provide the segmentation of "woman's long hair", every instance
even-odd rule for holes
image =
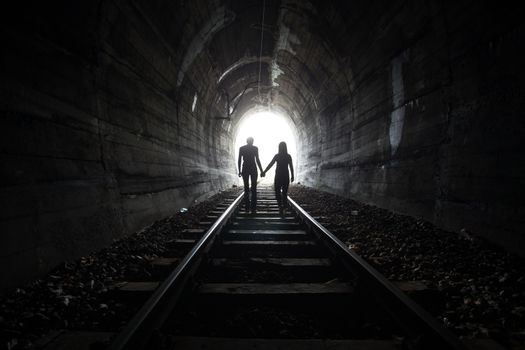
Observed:
[[[281,154],[288,154],[287,150],[287,146],[285,142],[283,141],[284,142],[280,142],[278,148],[278,153]]]

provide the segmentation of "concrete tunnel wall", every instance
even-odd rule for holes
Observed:
[[[297,180],[304,184],[428,220],[444,228],[457,231],[464,228],[516,252],[525,253],[523,193],[525,169],[523,165],[523,53],[515,49],[525,43],[522,15],[515,9],[462,1],[454,4],[414,1],[329,2],[267,1],[267,17],[274,44],[263,43],[263,101],[256,88],[249,89],[231,120],[215,118],[224,115],[224,85],[238,92],[258,75],[258,30],[242,32],[236,26],[251,20],[250,13],[260,14],[260,2],[222,2],[113,1],[42,4],[4,12],[2,29],[3,47],[1,62],[2,195],[0,269],[5,290],[46,272],[60,262],[83,255],[236,182],[233,156],[233,132],[241,115],[260,102],[289,116],[298,134],[299,163]]]
[[[350,102],[336,102],[305,120],[308,139],[300,176],[306,184],[335,193],[343,193],[352,198],[427,220],[445,229],[457,232],[464,229],[520,254],[525,252],[524,220],[525,210],[522,199],[525,187],[523,154],[525,123],[523,118],[524,88],[524,25],[515,9],[496,4],[481,6],[477,3],[440,4],[405,2],[405,6],[394,7],[392,13],[370,14],[340,36],[347,38],[346,49],[353,55],[345,67],[351,73]]]
[[[519,18],[523,13],[512,7],[463,2],[456,3],[404,2],[405,6],[393,7],[379,13],[368,12],[357,24],[339,34],[346,39],[345,50],[352,56],[344,66],[351,76],[349,101],[335,101],[325,108],[304,118],[307,141],[299,178],[306,184],[335,193],[341,193],[361,201],[427,220],[447,230],[458,231],[465,229],[521,254],[525,253],[525,238],[523,234],[525,210],[522,200],[525,187],[523,153],[525,124],[523,119],[524,89],[524,23]]]
[[[65,259],[72,259],[109,244],[114,239],[134,231],[231,185],[236,177],[231,155],[233,142],[225,123],[215,122],[209,117],[207,100],[211,100],[213,82],[207,71],[197,70],[177,89],[177,68],[171,61],[182,55],[161,39],[149,22],[130,5],[108,3],[99,9],[96,2],[58,4],[54,9],[47,3],[38,7],[10,13],[17,18],[3,33],[2,74],[2,140],[2,194],[0,267],[3,288],[9,288],[47,271]]]

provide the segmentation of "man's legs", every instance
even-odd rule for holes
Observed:
[[[257,172],[250,174],[251,180],[251,211],[254,212],[256,211],[257,205],[257,182],[258,176]]]
[[[248,211],[249,211],[250,207],[250,201],[249,182],[250,174],[244,173],[243,171],[242,176],[244,184],[244,196],[245,210]]]

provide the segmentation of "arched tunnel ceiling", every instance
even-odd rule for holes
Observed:
[[[296,179],[303,184],[427,220],[447,230],[475,232],[513,251],[525,252],[520,188],[524,188],[521,163],[523,136],[523,50],[525,29],[522,10],[495,2],[394,0],[114,0],[73,2],[62,0],[50,2],[11,2],[2,13],[2,119],[2,141],[5,209],[0,224],[4,236],[0,271],[13,286],[50,269],[58,263],[105,245],[113,239],[173,213],[173,208],[183,207],[238,182],[233,136],[244,113],[267,108],[290,117],[298,138]],[[226,95],[237,108],[231,118],[226,118]]]
[[[217,82],[216,100],[207,102],[219,104],[218,110],[225,110],[225,91],[231,100],[231,105],[237,107],[232,118],[239,118],[247,110],[260,105],[286,112],[291,118],[299,118],[307,111],[317,110],[322,106],[328,106],[334,101],[348,100],[350,96],[348,78],[344,68],[340,63],[341,56],[335,48],[341,44],[332,42],[338,35],[329,35],[344,29],[336,27],[342,25],[340,4],[334,2],[329,5],[318,2],[291,0],[264,0],[248,1],[237,0],[233,1],[193,1],[184,3],[184,11],[177,11],[172,22],[177,25],[183,24],[178,35],[169,40],[179,40],[176,46],[181,54],[177,84],[181,86],[193,65],[198,64],[199,55],[208,56],[211,67],[202,67],[203,71],[211,68]],[[158,5],[165,11],[167,7]]]

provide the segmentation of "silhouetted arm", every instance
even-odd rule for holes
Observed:
[[[289,165],[291,173],[291,182],[294,182],[294,171],[293,164],[291,156],[289,158]]]
[[[239,149],[238,164],[238,171],[239,177],[242,176],[241,171],[241,166],[242,152],[242,148]]]
[[[276,161],[276,156],[274,156],[274,158],[272,160],[263,172],[264,173],[265,173],[273,166]]]
[[[256,150],[256,162],[258,166],[260,171],[261,171],[261,173],[263,172],[261,164],[259,157],[258,147]]]

